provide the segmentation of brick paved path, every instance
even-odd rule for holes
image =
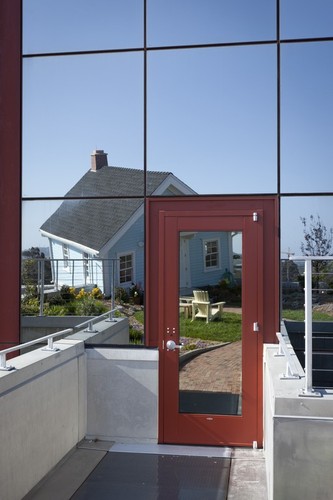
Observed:
[[[229,392],[235,394],[241,394],[241,341],[237,341],[204,353],[196,357],[183,366],[180,372],[180,390],[195,390],[213,392]]]

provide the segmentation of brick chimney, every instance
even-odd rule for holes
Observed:
[[[108,166],[107,153],[104,152],[104,150],[94,150],[92,154],[91,155],[91,169],[92,171],[96,171],[100,169],[105,166]]]

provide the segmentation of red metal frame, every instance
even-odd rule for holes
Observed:
[[[160,398],[159,425],[159,441],[164,443],[165,415],[164,400],[170,406],[171,395],[166,394],[168,385],[164,383],[165,371],[163,359],[165,353],[162,349],[163,334],[166,324],[164,316],[165,307],[163,293],[169,274],[164,272],[164,267],[170,263],[165,261],[165,254],[163,250],[172,246],[172,240],[165,241],[163,222],[167,213],[174,212],[174,215],[190,214],[204,207],[205,212],[211,214],[221,210],[226,214],[247,210],[260,211],[265,215],[260,218],[263,229],[258,243],[257,260],[263,271],[258,277],[258,293],[262,298],[257,314],[261,322],[261,342],[257,351],[257,378],[256,382],[258,388],[255,414],[256,437],[259,447],[262,443],[263,428],[262,407],[262,342],[275,342],[275,334],[279,325],[278,235],[277,210],[278,201],[276,197],[219,197],[194,197],[155,199],[149,199],[147,203],[147,263],[146,300],[146,332],[148,345],[160,347],[160,379],[159,394]],[[192,436],[187,432],[187,428],[193,428],[193,423],[189,425],[193,417],[189,415],[182,419],[184,423],[178,422],[178,442],[191,442]],[[226,443],[236,445],[249,445],[246,436],[237,431],[239,439],[233,437],[231,443],[226,436]],[[211,442],[204,432],[204,441],[196,440],[196,444],[222,444],[216,442],[216,436],[212,435]],[[197,416],[195,425],[204,425],[207,417],[203,416],[201,420]],[[229,421],[232,429],[232,420],[240,417],[231,417],[224,419]]]
[[[0,5],[0,146],[0,231],[1,238],[0,253],[0,273],[2,284],[0,288],[1,320],[0,349],[19,344],[20,313],[20,258],[21,224],[21,103],[21,0],[1,0]]]

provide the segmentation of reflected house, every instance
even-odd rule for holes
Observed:
[[[108,166],[107,154],[102,150],[95,150],[91,156],[91,168],[66,195],[67,199],[60,206],[44,223],[40,229],[42,235],[48,238],[54,283],[58,286],[67,285],[76,287],[98,285],[106,295],[111,295],[112,286],[128,289],[135,283],[144,287],[144,204],[142,198],[144,182],[143,170]],[[207,285],[218,282],[226,268],[232,270],[231,237],[227,235],[197,234],[189,232],[181,235],[180,248],[180,268],[185,270],[180,275],[180,287],[184,289],[200,285]],[[179,196],[196,194],[193,190],[170,172],[147,171],[147,195]],[[202,252],[220,252],[208,273],[202,257]],[[190,252],[196,267],[195,280],[191,275],[191,269],[188,261]]]

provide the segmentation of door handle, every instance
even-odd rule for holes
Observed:
[[[168,351],[170,350],[172,351],[176,349],[181,349],[183,346],[183,344],[179,344],[179,345],[175,343],[176,342],[172,340],[168,340],[166,343],[166,347]]]

